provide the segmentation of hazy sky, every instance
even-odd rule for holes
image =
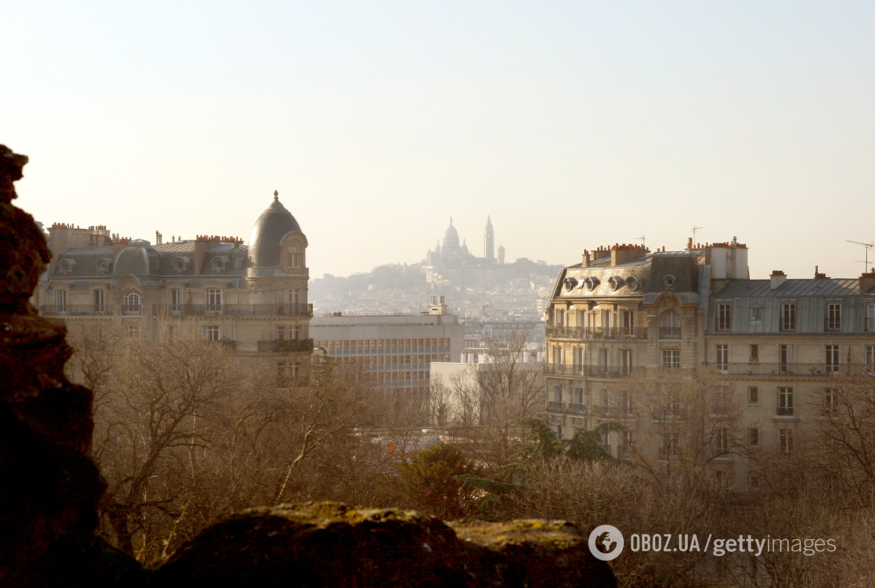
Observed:
[[[521,256],[564,264],[579,263],[582,250],[646,236],[647,246],[682,249],[696,224],[700,242],[738,239],[749,246],[752,278],[781,268],[791,277],[813,277],[815,264],[832,277],[857,277],[863,269],[863,248],[845,241],[875,241],[875,3],[869,2],[468,1],[420,2],[185,2],[49,2],[5,2],[0,40],[0,142],[32,158],[18,187],[20,205],[44,223],[105,224],[122,235],[154,241],[155,231],[190,238],[203,233],[248,237],[253,223],[277,190],[308,236],[310,276],[346,275],[389,262],[417,262],[442,237],[450,216],[473,252],[481,256],[487,213],[510,260]]]

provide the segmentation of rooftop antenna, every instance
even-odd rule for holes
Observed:
[[[864,273],[868,273],[870,264],[868,261],[868,250],[874,246],[875,244],[869,243],[858,242],[850,240],[845,241],[863,246],[865,248]]]
[[[697,244],[696,239],[696,231],[702,228],[702,227],[693,226],[692,228],[693,236],[693,248],[695,248]]]
[[[634,240],[641,240],[642,242],[642,247],[646,249],[646,244],[645,237],[643,234],[642,236],[638,238],[634,238]]]

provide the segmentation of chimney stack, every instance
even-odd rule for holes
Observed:
[[[859,281],[859,292],[863,293],[871,289],[875,284],[875,270],[869,271],[871,272],[861,274]]]
[[[784,272],[780,270],[774,270],[770,277],[770,286],[773,291],[778,288],[787,280],[786,276]]]

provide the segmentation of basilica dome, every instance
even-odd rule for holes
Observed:
[[[251,263],[256,267],[266,267],[279,265],[281,261],[280,250],[280,244],[286,235],[293,232],[302,233],[301,229],[298,223],[291,213],[278,201],[278,195],[275,191],[273,203],[259,216],[251,231],[248,250]]]

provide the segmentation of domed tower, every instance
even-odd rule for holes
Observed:
[[[457,230],[453,227],[452,216],[450,220],[450,225],[445,232],[444,241],[442,252],[444,258],[447,258],[454,253],[460,251],[460,243]]]
[[[487,262],[492,262],[495,260],[494,249],[494,234],[493,227],[491,223],[491,219],[488,215],[488,218],[485,230],[484,243],[484,257]]]
[[[293,215],[280,202],[276,190],[273,201],[256,220],[250,235],[248,254],[247,284],[250,291],[249,302],[255,305],[276,305],[281,320],[270,327],[271,333],[262,333],[263,341],[271,343],[271,349],[277,346],[277,352],[298,351],[310,351],[308,344],[308,330],[311,311],[307,301],[307,288],[309,276],[306,260],[307,239]]]

